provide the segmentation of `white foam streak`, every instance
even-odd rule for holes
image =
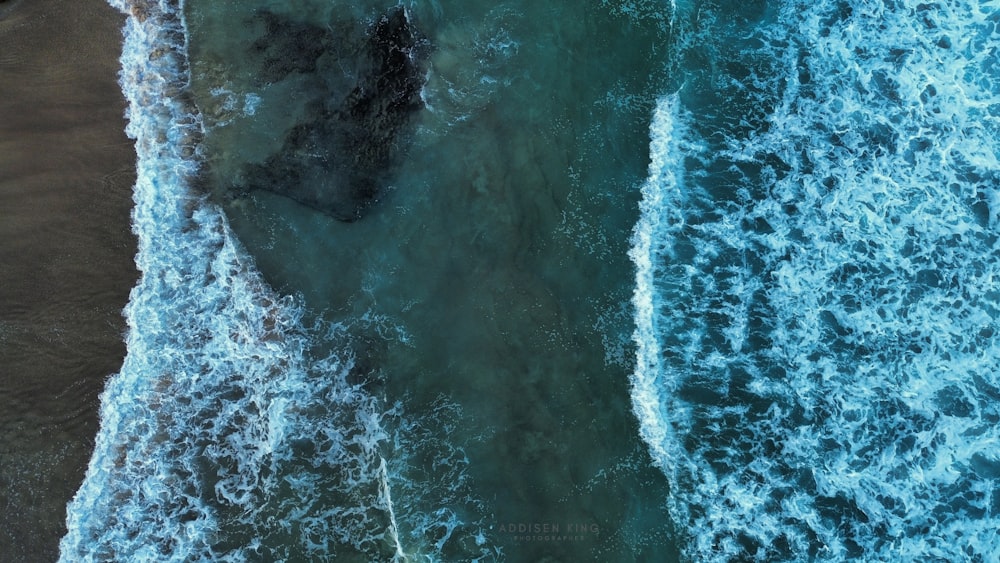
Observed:
[[[387,465],[385,459],[380,457],[380,468],[379,466],[381,490],[380,490],[384,504],[387,508],[390,519],[390,524],[388,532],[390,536],[395,549],[393,557],[393,561],[407,561],[407,556],[403,549],[399,536],[399,529],[392,501]]]
[[[642,190],[643,198],[640,203],[640,219],[634,230],[630,256],[636,267],[637,284],[633,297],[637,329],[633,337],[637,347],[637,365],[631,382],[633,389],[633,408],[640,422],[643,437],[653,450],[653,459],[662,466],[664,461],[671,459],[664,445],[676,443],[676,439],[668,436],[670,430],[660,409],[667,397],[676,390],[669,388],[669,381],[661,381],[663,370],[658,335],[661,329],[658,325],[654,296],[658,272],[653,263],[664,253],[661,234],[681,227],[683,220],[676,212],[681,189],[679,172],[681,151],[675,129],[678,101],[676,96],[663,97],[658,103],[650,128],[652,161],[649,168],[649,180]]]

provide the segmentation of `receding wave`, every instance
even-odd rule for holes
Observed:
[[[401,430],[430,426],[434,421],[406,422],[398,405],[386,406],[364,391],[338,327],[304,328],[302,304],[269,288],[234,237],[222,212],[197,191],[202,120],[186,92],[188,76],[182,1],[157,2],[114,2],[128,17],[120,80],[129,104],[127,133],[136,140],[138,167],[133,225],[140,243],[136,261],[142,274],[126,309],[128,353],[120,373],[110,379],[101,398],[101,427],[83,485],[68,507],[68,532],[61,544],[62,561],[112,561],[377,560],[403,560],[414,553],[437,554],[459,548],[447,543],[462,520],[454,509],[428,500],[420,487],[406,480],[408,442],[389,430],[388,419]],[[437,487],[453,497],[465,486],[461,463],[455,463],[444,484],[428,481],[426,491]],[[444,437],[436,450],[423,453],[442,460],[457,454]],[[481,533],[464,552],[488,551]]]
[[[633,405],[654,458],[671,482],[671,508],[689,560],[910,560],[986,561],[1000,551],[1000,349],[996,327],[1000,316],[998,221],[1000,214],[998,10],[993,2],[897,2],[787,2],[760,17],[752,30],[702,14],[676,18],[678,27],[699,37],[680,42],[688,54],[715,41],[716,66],[690,79],[678,94],[661,99],[651,126],[651,166],[631,253],[637,269],[636,310],[638,365],[633,378]]]

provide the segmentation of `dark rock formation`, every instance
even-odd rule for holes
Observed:
[[[262,58],[261,70],[256,78],[265,83],[279,81],[292,72],[315,73],[319,57],[331,48],[332,36],[326,29],[306,23],[292,21],[265,10],[261,10],[256,14],[264,26],[264,35],[251,45],[250,50],[256,56]]]
[[[266,190],[288,197],[345,221],[358,220],[382,196],[390,179],[393,165],[408,143],[410,116],[424,106],[419,94],[425,80],[425,64],[429,49],[428,41],[412,26],[403,7],[394,7],[369,28],[362,46],[344,46],[326,29],[285,21],[272,14],[263,16],[268,34],[251,47],[263,56],[262,80],[276,81],[293,72],[316,74],[315,100],[308,106],[308,117],[289,131],[280,150],[261,165],[249,166],[242,191]]]

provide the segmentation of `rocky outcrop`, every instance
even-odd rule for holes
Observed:
[[[269,11],[261,10],[256,14],[264,26],[264,35],[250,45],[250,50],[253,55],[262,59],[260,71],[257,76],[258,80],[265,83],[279,81],[292,72],[315,73],[317,69],[317,59],[333,47],[333,38],[327,29],[306,23],[293,21]]]
[[[315,75],[314,101],[309,104],[306,118],[288,132],[280,149],[263,163],[249,167],[245,175],[245,184],[236,188],[243,191],[267,190],[290,198],[345,221],[360,220],[385,193],[394,165],[408,144],[411,133],[409,125],[412,115],[423,107],[420,91],[424,84],[429,43],[413,26],[404,7],[394,7],[368,28],[361,46],[342,45],[327,29],[285,20],[273,14],[262,15],[267,34],[250,47],[263,59],[260,80],[276,81],[293,72]]]

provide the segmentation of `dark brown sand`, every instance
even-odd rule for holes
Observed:
[[[123,132],[124,102],[116,81],[123,17],[102,0],[0,0],[0,562],[17,561],[38,562],[56,560],[59,540],[65,532],[65,506],[82,481],[98,424],[98,396],[107,377],[119,369],[124,355],[122,309],[135,282],[135,241],[129,226],[135,151]]]

